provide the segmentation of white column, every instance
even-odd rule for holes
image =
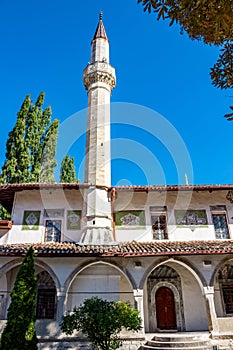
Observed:
[[[142,321],[141,324],[141,332],[145,333],[144,326],[144,315],[143,298],[143,289],[134,289],[133,292],[135,302],[137,310],[138,310]]]
[[[219,331],[219,327],[216,313],[214,301],[214,287],[208,286],[206,287],[204,287],[204,293],[206,300],[207,307],[207,311],[209,330],[213,333],[218,333]]]
[[[57,312],[56,319],[58,323],[60,323],[64,314],[64,305],[66,294],[64,290],[63,291],[63,287],[61,290],[57,292]]]

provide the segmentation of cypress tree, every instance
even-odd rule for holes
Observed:
[[[37,349],[37,339],[35,329],[35,308],[37,284],[34,267],[34,252],[31,246],[28,251],[17,275],[13,289],[10,295],[11,297],[11,303],[8,309],[7,319],[7,323],[4,329],[1,337],[0,350],[33,350]]]
[[[60,175],[60,182],[67,183],[77,182],[76,176],[76,174],[74,162],[74,157],[70,157],[69,155],[66,155],[63,159],[61,166]]]
[[[56,167],[57,163],[54,158],[56,153],[56,144],[58,133],[59,120],[54,120],[52,124],[50,125],[44,138],[43,143],[41,143],[42,152],[41,157],[41,161],[40,166],[41,166],[39,178],[39,182],[45,182],[49,183],[54,182],[54,168]]]
[[[56,152],[56,145],[59,121],[55,120],[51,123],[52,112],[50,107],[47,107],[43,112],[44,94],[45,93],[41,92],[35,104],[33,105],[29,95],[27,95],[17,115],[17,120],[13,129],[9,134],[6,146],[6,159],[2,168],[2,172],[0,176],[0,183],[18,183],[43,182],[54,182],[54,168],[57,164],[54,159]]]
[[[15,183],[26,182],[29,176],[29,172],[30,160],[29,153],[24,141],[25,134],[26,130],[26,122],[27,116],[29,112],[31,104],[31,100],[29,95],[27,95],[22,105],[20,110],[17,115],[17,120],[13,130],[9,133],[8,138],[6,145],[6,160],[2,168],[2,171],[0,179],[0,183]]]

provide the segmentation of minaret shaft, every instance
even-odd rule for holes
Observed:
[[[109,62],[109,44],[107,40],[102,38],[99,39],[101,40],[97,39],[93,40],[92,47],[91,62],[102,61]]]
[[[83,220],[84,222],[81,242],[85,244],[112,244],[114,240],[112,232],[112,221],[111,204],[108,189],[111,185],[111,166],[110,143],[110,99],[111,91],[114,87],[116,81],[114,68],[109,63],[109,44],[105,29],[102,20],[102,13],[92,42],[91,61],[85,69],[83,77],[84,85],[88,92],[88,114],[86,142],[85,182],[89,184],[89,188],[84,195]]]
[[[91,89],[88,93],[88,121],[87,125],[86,148],[85,182],[94,185],[100,185],[111,186],[111,170],[110,147],[110,97],[109,93],[106,93],[106,89],[100,86]]]

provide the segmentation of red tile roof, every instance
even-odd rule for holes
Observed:
[[[11,211],[13,203],[14,197],[15,192],[26,190],[39,190],[62,189],[75,189],[77,190],[90,187],[87,183],[25,183],[20,184],[8,184],[0,186],[0,202],[7,210]],[[159,191],[157,192],[166,191],[208,191],[229,190],[233,190],[233,184],[221,184],[217,185],[161,185],[139,186],[140,185],[132,186],[115,186],[111,187],[101,186],[96,186],[98,189],[103,187],[110,190],[115,189],[117,193],[123,191],[127,192],[132,191],[136,192],[140,192]]]
[[[71,242],[51,243],[21,244],[0,245],[0,256],[23,256],[31,245],[35,252],[35,256],[47,256],[52,257],[56,256],[71,257],[110,257],[118,257],[167,256],[192,255],[233,254],[233,240],[192,241],[173,241],[163,240],[165,241],[141,242],[134,242],[136,241],[103,246],[104,245],[83,245]]]

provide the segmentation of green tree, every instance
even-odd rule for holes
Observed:
[[[56,144],[58,133],[59,121],[55,119],[48,129],[44,138],[42,146],[42,151],[40,165],[41,166],[39,175],[38,180],[40,182],[49,183],[54,182],[54,168],[56,167],[57,163],[54,158],[56,154]]]
[[[33,104],[29,94],[27,95],[17,115],[17,120],[13,129],[9,134],[6,146],[6,159],[2,168],[0,179],[0,183],[18,183],[41,182],[54,182],[54,178],[53,174],[56,163],[54,159],[56,151],[56,145],[59,121],[55,120],[51,123],[52,112],[50,107],[47,107],[43,112],[44,94],[42,91],[39,96],[35,104]]]
[[[6,160],[2,168],[1,179],[1,183],[15,183],[26,182],[29,176],[29,172],[30,162],[28,149],[26,148],[25,141],[26,119],[29,112],[31,103],[30,97],[31,96],[27,95],[22,105],[20,110],[17,115],[17,120],[13,130],[9,133],[8,138],[6,145]]]
[[[186,32],[190,38],[202,41],[207,44],[215,45],[220,47],[220,55],[217,61],[211,69],[210,73],[213,85],[221,89],[233,89],[233,43],[233,0],[150,0],[138,0],[138,3],[142,3],[144,10],[149,12],[154,11],[157,15],[157,19],[170,19],[170,27],[174,22],[181,26],[181,33]],[[229,120],[233,120],[233,113],[224,115]]]
[[[0,220],[10,220],[11,216],[11,215],[0,203]]]
[[[93,297],[93,298],[85,300],[83,305],[78,308],[74,308],[73,313],[63,317],[63,321],[61,327],[63,332],[70,335],[76,330],[86,334],[96,349],[107,350],[113,350],[119,348],[122,344],[122,340],[119,336],[119,332],[123,329],[137,331],[141,329],[141,320],[139,316],[139,312],[126,303],[119,301],[109,301],[101,299],[97,297]]]
[[[74,157],[70,157],[69,155],[66,155],[63,159],[61,166],[60,173],[60,182],[67,183],[77,182],[76,176],[76,174],[74,162]]]
[[[7,319],[7,323],[2,333],[0,345],[0,350],[33,350],[37,349],[37,339],[34,325],[35,323],[35,307],[37,284],[34,267],[34,252],[31,246],[28,251],[17,275],[13,289],[10,295],[11,297],[11,303],[8,309]]]

